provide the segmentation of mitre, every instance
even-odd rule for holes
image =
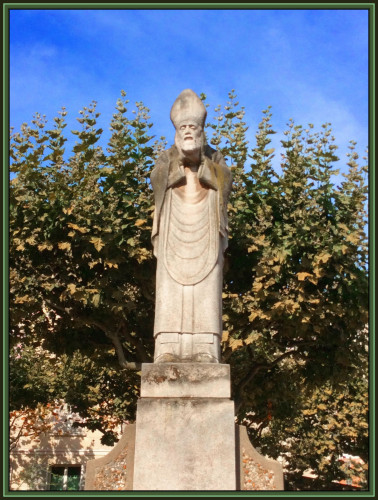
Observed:
[[[204,126],[207,113],[204,104],[194,91],[190,89],[184,89],[179,95],[173,104],[170,115],[171,120],[176,129],[182,121],[193,121],[203,128]]]

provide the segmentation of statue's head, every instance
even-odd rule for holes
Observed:
[[[175,144],[182,156],[187,157],[200,156],[201,151],[205,144],[204,126],[207,113],[204,105],[196,93],[189,89],[182,91],[173,104],[170,115],[173,124],[176,130],[175,139]]]

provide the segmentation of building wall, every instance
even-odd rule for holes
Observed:
[[[55,466],[63,466],[67,469],[71,466],[81,466],[81,476],[79,489],[84,489],[85,471],[85,466],[88,460],[104,457],[114,447],[101,444],[102,433],[98,431],[89,431],[84,428],[61,428],[46,434],[42,434],[36,438],[31,438],[24,436],[19,440],[17,446],[10,451],[9,489],[13,491],[18,490],[50,490],[51,468]],[[118,429],[120,435],[122,429]]]

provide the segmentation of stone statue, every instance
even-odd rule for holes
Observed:
[[[186,88],[177,98],[172,107],[170,116],[176,130],[175,145],[161,154],[151,174],[151,181],[155,198],[155,209],[152,233],[152,242],[157,260],[155,321],[154,326],[155,348],[154,362],[202,362],[219,363],[222,328],[222,303],[223,255],[227,245],[228,232],[227,215],[227,204],[232,182],[231,172],[220,153],[206,144],[204,130],[206,111],[204,104],[192,90]]]

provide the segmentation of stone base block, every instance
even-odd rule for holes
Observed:
[[[230,400],[219,398],[142,398],[138,403],[137,413],[134,476],[133,490],[236,490],[235,436],[234,417],[234,403]]]
[[[186,398],[191,397],[222,398],[230,398],[231,394],[230,373],[230,365],[225,364],[203,363],[163,363],[159,364],[142,364],[141,387],[141,398],[150,397],[181,397]]]
[[[230,374],[228,365],[197,363],[163,363],[159,364],[142,364],[141,398],[138,402],[136,424],[130,425],[116,446],[106,457],[88,462],[85,489],[94,491],[109,490],[169,491],[173,490],[188,491],[283,490],[283,472],[281,464],[260,455],[250,442],[245,427],[235,426],[234,404],[230,399]]]

